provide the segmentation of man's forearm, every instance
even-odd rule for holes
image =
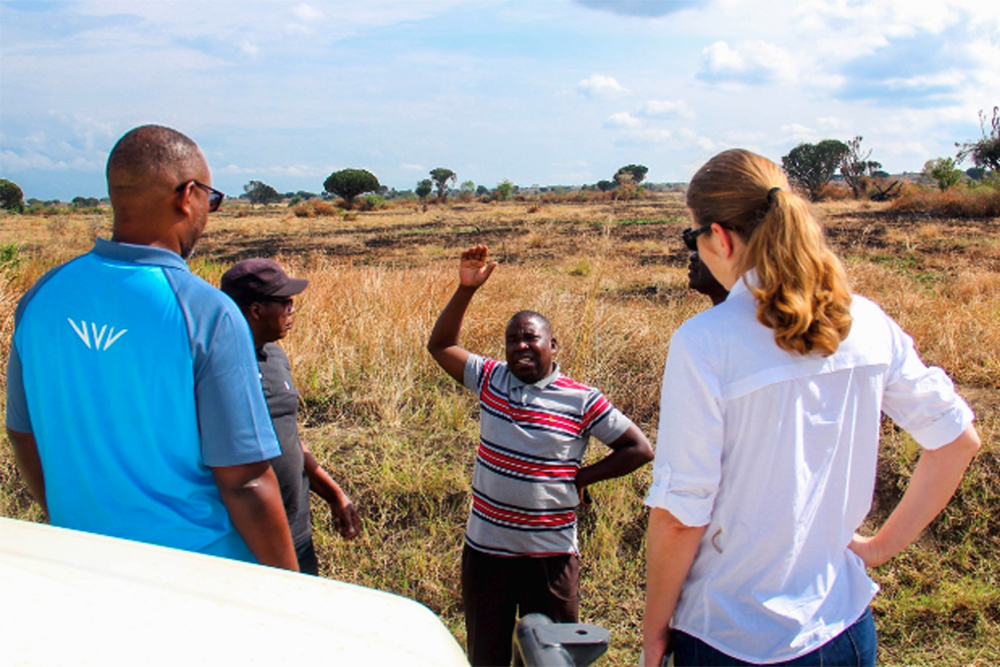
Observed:
[[[606,480],[624,476],[633,472],[652,459],[637,445],[612,452],[602,459],[579,470],[577,476],[577,486],[580,488]]]
[[[310,490],[316,493],[322,498],[329,503],[338,502],[343,494],[342,490],[329,474],[325,471],[309,450],[303,447],[305,469],[309,483]]]
[[[465,314],[477,288],[469,286],[460,285],[455,292],[440,314],[433,328],[428,341],[428,349],[433,353],[435,349],[441,349],[458,344],[462,324]]]
[[[643,465],[653,460],[654,454],[649,441],[638,427],[632,423],[625,433],[608,446],[612,448],[612,452],[607,456],[591,465],[582,468],[578,471],[576,481],[578,489],[604,480],[623,476],[631,473]]]
[[[265,462],[227,468],[213,468],[222,498],[234,526],[260,564],[298,571],[297,560],[277,480],[269,463]]]
[[[48,515],[46,497],[44,475],[35,438],[32,433],[25,433],[7,428],[7,433],[13,449],[18,468],[30,494]]]

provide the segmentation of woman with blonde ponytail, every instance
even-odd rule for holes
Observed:
[[[776,163],[744,150],[728,150],[711,159],[692,178],[686,198],[697,227],[684,231],[684,240],[730,293],[726,301],[686,321],[673,335],[664,374],[653,482],[645,503],[651,507],[647,541],[647,592],[644,625],[644,665],[661,665],[672,652],[675,665],[875,665],[876,635],[869,604],[878,589],[865,570],[882,564],[911,543],[951,498],[979,445],[971,411],[942,370],[923,365],[910,338],[875,303],[850,293],[843,266],[824,241],[822,229]],[[924,448],[903,499],[872,538],[855,534],[872,505],[880,421],[883,411]]]

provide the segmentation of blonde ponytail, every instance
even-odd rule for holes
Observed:
[[[756,154],[737,149],[724,152],[713,158],[696,173],[688,187],[687,202],[700,226],[716,222],[740,235],[747,245],[740,270],[756,270],[758,283],[749,287],[757,302],[757,319],[774,330],[776,343],[783,349],[803,354],[815,352],[826,356],[835,352],[851,329],[850,303],[851,295],[842,265],[826,243],[820,227],[802,198],[790,191],[786,177],[776,164]]]

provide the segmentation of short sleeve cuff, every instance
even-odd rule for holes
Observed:
[[[464,386],[471,391],[479,391],[479,380],[487,359],[471,352],[467,358],[464,370]]]
[[[668,510],[681,524],[693,527],[704,526],[710,523],[714,506],[715,495],[705,496],[697,495],[672,489],[666,481],[654,481],[645,500],[645,505],[651,508]]]
[[[924,448],[930,450],[938,449],[954,441],[971,425],[974,419],[974,414],[971,408],[960,398],[954,408],[930,424],[909,431],[911,436]]]
[[[598,440],[605,444],[609,444],[615,441],[625,433],[633,423],[628,417],[614,407],[612,407],[608,414],[603,417],[598,424],[595,425],[591,432]]]

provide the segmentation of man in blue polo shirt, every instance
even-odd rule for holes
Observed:
[[[21,474],[54,525],[296,570],[296,559],[278,485],[268,461],[280,452],[262,394],[245,390],[259,381],[253,345],[242,315],[229,298],[190,272],[185,262],[206,226],[208,213],[217,209],[224,195],[212,187],[209,166],[195,142],[173,129],[152,125],[136,128],[120,139],[109,156],[107,176],[114,217],[112,241],[98,239],[92,251],[50,271],[22,298],[15,315],[15,332],[8,365],[7,428]]]

